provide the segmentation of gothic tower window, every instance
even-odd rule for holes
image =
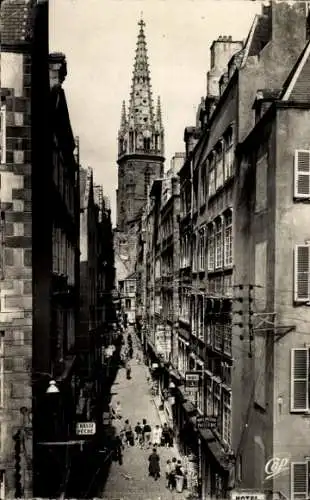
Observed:
[[[151,175],[149,169],[147,169],[144,174],[144,194],[146,197],[148,193],[148,189],[150,184],[151,179]]]
[[[144,138],[144,150],[146,151],[150,151],[150,138]]]
[[[130,131],[129,134],[129,151],[132,152],[133,152],[134,146],[134,136],[133,131]]]

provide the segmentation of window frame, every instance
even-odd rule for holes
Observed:
[[[310,379],[309,375],[310,361],[310,347],[295,347],[291,349],[290,372],[290,413],[301,414],[307,413],[310,408],[310,396],[309,392],[310,388]],[[294,372],[296,363],[295,353],[298,351],[306,352],[306,376],[303,378],[299,378],[294,376]],[[304,407],[296,408],[296,402],[294,401],[296,392],[295,387],[295,382],[302,382],[305,381],[305,395],[304,393],[306,403]]]
[[[299,245],[295,245],[294,254],[294,302],[297,303],[305,303],[309,302],[310,298],[310,245],[308,244],[297,244]],[[308,281],[307,279],[308,287],[308,292],[307,297],[299,297],[298,294],[298,275],[302,273],[307,273],[308,275]],[[298,250],[302,248],[307,248],[308,250],[308,271],[300,271],[298,270],[299,264],[298,259],[299,255]]]
[[[305,460],[306,461],[301,461],[291,462],[290,473],[290,488],[291,492],[290,496],[291,500],[302,500],[302,497],[299,495],[305,495],[303,500],[307,500],[309,496],[309,461]],[[294,487],[295,483],[294,478],[294,468],[295,466],[299,466],[304,464],[305,468],[305,485],[306,487],[304,492],[298,492],[294,491]]]
[[[302,149],[296,149],[294,155],[294,199],[310,199],[310,150]],[[299,180],[299,175],[308,177],[308,184],[309,190],[308,194],[300,193],[298,188]],[[299,154],[306,153],[308,154],[308,170],[299,170],[298,165],[299,167]]]

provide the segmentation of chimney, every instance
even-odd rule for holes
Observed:
[[[64,81],[67,74],[67,67],[66,58],[63,53],[53,53],[49,55],[49,70],[50,88],[57,86],[61,86]]]
[[[219,80],[221,76],[227,69],[228,62],[235,53],[241,50],[243,46],[243,42],[239,41],[233,41],[231,36],[219,36],[217,40],[213,41],[213,42],[210,48],[210,54],[211,66],[210,70],[207,74],[207,96],[212,96],[217,97],[219,94]]]

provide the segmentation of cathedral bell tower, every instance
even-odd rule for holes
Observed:
[[[120,231],[124,231],[139,219],[142,208],[146,202],[149,188],[153,180],[163,175],[164,153],[164,131],[162,122],[160,98],[158,96],[156,111],[154,109],[145,35],[144,30],[145,24],[142,19],[138,23],[139,27],[129,105],[127,112],[125,100],[122,105],[121,123],[118,135],[118,179],[117,202],[117,227]]]

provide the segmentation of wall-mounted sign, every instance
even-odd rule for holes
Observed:
[[[193,372],[186,372],[185,375],[185,389],[194,389],[198,390],[200,382],[200,374],[201,373],[192,371]]]
[[[231,492],[231,500],[266,500],[266,494],[262,492],[247,490],[235,490]]]
[[[214,416],[197,416],[196,419],[196,425],[197,429],[212,429],[216,428],[218,421],[218,417]]]
[[[78,422],[76,425],[76,434],[79,435],[94,435],[96,432],[96,423],[94,422]]]
[[[265,475],[266,473],[265,481],[266,481],[280,475],[281,474],[289,470],[290,457],[289,456],[285,456],[281,457],[277,456],[278,457],[273,457],[269,460],[268,461],[265,466]]]

